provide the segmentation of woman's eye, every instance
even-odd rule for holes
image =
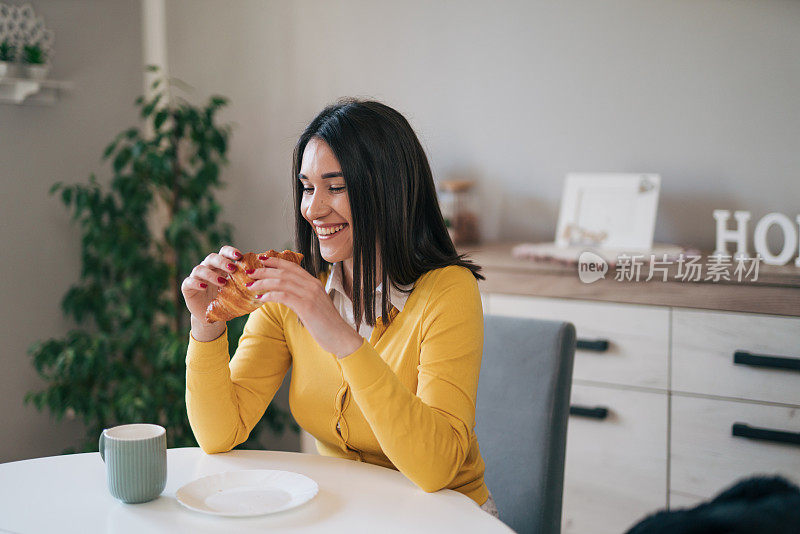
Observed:
[[[346,189],[345,185],[340,187],[330,187],[330,191],[336,193],[344,191]],[[304,186],[303,191],[304,194],[308,193],[313,192],[314,188],[312,187],[305,187]]]

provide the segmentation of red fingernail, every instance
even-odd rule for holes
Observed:
[[[227,266],[228,269],[232,271],[235,271],[236,267],[234,264],[230,263],[228,263]]]
[[[224,284],[228,281],[226,279],[222,277],[218,277],[218,282],[222,284]]]
[[[241,259],[243,257],[241,253],[239,252],[235,252],[235,255],[239,258]]]
[[[259,299],[264,296],[263,295],[263,294],[260,294],[255,297]]]
[[[244,285],[246,285],[246,287],[248,287],[252,286],[255,282],[256,281],[251,281],[253,282],[250,282]]]
[[[245,271],[247,275],[252,274],[254,273],[254,269],[248,269]]]
[[[199,284],[201,288],[207,288],[207,284],[205,283],[201,283]]]
[[[269,257],[266,255],[259,255],[259,259],[262,260],[267,260]]]

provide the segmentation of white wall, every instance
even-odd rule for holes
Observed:
[[[374,96],[407,115],[426,146],[437,178],[458,175],[474,176],[482,186],[484,234],[490,238],[553,240],[563,176],[570,171],[658,172],[664,179],[655,239],[713,248],[713,208],[750,209],[756,220],[769,211],[798,214],[800,159],[800,3],[795,0],[692,0],[436,1],[310,0],[289,2],[254,0],[169,0],[168,7],[169,56],[173,74],[195,83],[201,93],[221,92],[234,100],[227,117],[237,122],[225,200],[241,247],[276,246],[288,232],[290,151],[300,130],[325,104],[342,95]]]
[[[80,237],[77,228],[70,226],[67,212],[58,200],[46,194],[55,181],[84,182],[92,171],[100,178],[109,178],[108,168],[99,162],[104,147],[120,130],[137,123],[133,102],[142,89],[140,7],[136,0],[42,0],[30,2],[37,14],[44,17],[46,26],[56,33],[51,79],[72,80],[76,87],[53,106],[0,104],[0,211],[2,215],[0,273],[0,337],[2,344],[0,383],[0,462],[56,454],[80,441],[84,428],[76,421],[55,422],[29,405],[23,406],[24,393],[43,388],[26,351],[33,342],[63,335],[72,325],[63,318],[60,308],[61,298],[79,276]]]

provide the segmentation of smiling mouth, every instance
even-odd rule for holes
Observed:
[[[341,225],[333,227],[323,228],[315,227],[315,231],[319,237],[329,237],[336,234],[346,227],[347,225],[346,223]]]

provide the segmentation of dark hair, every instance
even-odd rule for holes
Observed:
[[[328,144],[340,164],[349,198],[353,228],[353,310],[357,327],[361,322],[363,301],[366,324],[375,326],[376,242],[380,245],[382,281],[386,296],[382,306],[382,318],[389,323],[389,282],[395,286],[413,284],[423,273],[446,266],[458,265],[468,268],[479,281],[485,279],[479,272],[481,268],[457,253],[443,220],[428,160],[416,135],[407,120],[397,111],[379,102],[346,98],[328,106],[314,118],[301,135],[294,150],[293,169],[296,244],[298,251],[304,255],[303,267],[315,277],[331,265],[321,257],[318,239],[300,210],[304,185],[298,180],[304,151],[311,138],[320,138]]]

